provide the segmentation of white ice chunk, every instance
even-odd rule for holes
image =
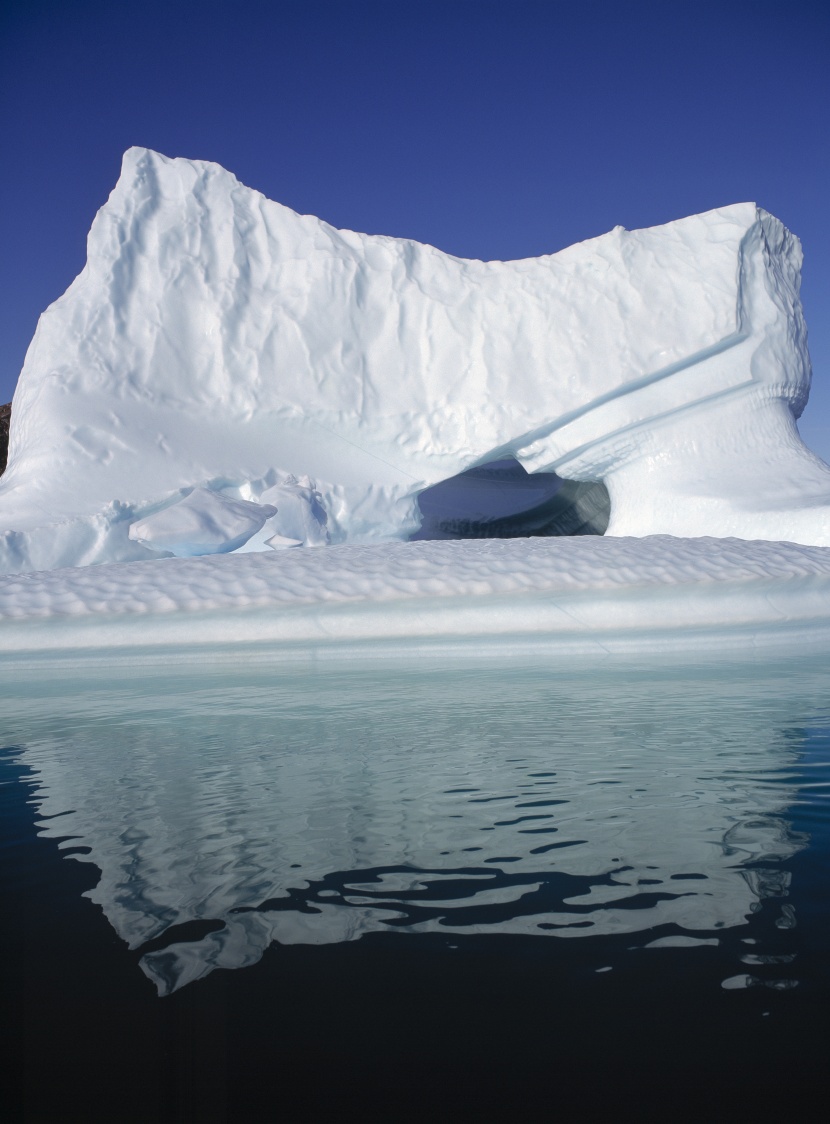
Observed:
[[[276,545],[273,539],[285,539],[309,546],[325,545],[328,541],[326,526],[327,517],[320,494],[314,489],[297,482],[285,482],[265,490],[260,497],[260,502],[274,505],[277,510],[276,516],[269,520],[267,526],[273,533],[269,545]]]
[[[188,557],[231,552],[245,544],[277,511],[275,506],[230,499],[204,488],[197,488],[179,502],[133,523],[129,531],[129,538],[155,550],[169,552],[178,557]]]

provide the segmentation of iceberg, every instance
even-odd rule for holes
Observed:
[[[244,644],[292,658],[458,649],[556,653],[565,659],[619,652],[699,652],[827,646],[830,631],[830,469],[801,443],[795,421],[806,403],[811,373],[799,296],[801,244],[779,221],[753,203],[737,204],[647,230],[614,231],[551,255],[515,262],[465,261],[416,242],[344,231],[265,199],[219,166],[134,148],[125,154],[121,178],[89,231],[87,267],[41,318],[13,399],[8,466],[0,481],[0,611],[4,654],[16,660],[107,650],[132,654]]]
[[[463,260],[411,241],[342,231],[268,200],[216,165],[133,148],[125,154],[121,178],[91,227],[85,270],[40,319],[14,396],[7,471],[0,480],[0,574],[161,558],[171,554],[270,550],[290,545],[367,544],[409,539],[429,523],[418,497],[464,472],[509,460],[530,475],[562,484],[562,506],[588,503],[589,516],[564,518],[560,525],[597,530],[598,495],[610,497],[598,528],[611,536],[713,536],[830,545],[830,469],[801,443],[795,423],[809,394],[810,367],[799,297],[801,246],[779,221],[752,203],[741,203],[644,231],[615,230],[555,254],[511,263]]]

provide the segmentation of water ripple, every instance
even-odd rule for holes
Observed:
[[[552,678],[543,667],[474,670],[458,666],[437,674],[360,672],[186,679],[183,673],[103,685],[84,694],[37,682],[5,705],[4,730],[34,775],[41,833],[61,840],[68,856],[97,865],[102,877],[90,893],[163,994],[214,971],[254,964],[271,943],[330,944],[384,932],[405,939],[421,934],[597,941],[599,972],[614,966],[608,942],[623,936],[650,955],[704,955],[735,933],[734,972],[718,982],[726,990],[793,987],[799,962],[790,946],[798,921],[793,895],[792,861],[827,823],[827,750],[824,678],[641,676],[590,682]]]

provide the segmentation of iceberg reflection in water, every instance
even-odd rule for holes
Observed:
[[[773,677],[757,669],[711,674],[663,670],[569,681],[540,667],[484,664],[418,671],[410,668],[296,671],[252,667],[246,674],[214,670],[115,677],[91,691],[88,678],[46,682],[45,674],[22,676],[3,708],[2,735],[22,747],[22,762],[33,771],[40,830],[102,871],[91,896],[129,947],[142,950],[141,967],[164,995],[217,969],[256,963],[270,942],[320,944],[355,940],[370,932],[531,935],[574,939],[629,933],[640,948],[717,944],[719,931],[742,925],[761,909],[775,911],[778,930],[795,925],[785,862],[808,842],[787,823],[806,724],[816,721],[824,683],[796,673]],[[793,986],[792,968],[779,963],[775,986]],[[727,987],[753,983],[737,968]],[[763,947],[745,960],[763,962]]]

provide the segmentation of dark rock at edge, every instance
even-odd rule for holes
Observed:
[[[8,448],[11,408],[11,404],[9,403],[4,405],[0,405],[0,475],[4,471],[7,463]]]

